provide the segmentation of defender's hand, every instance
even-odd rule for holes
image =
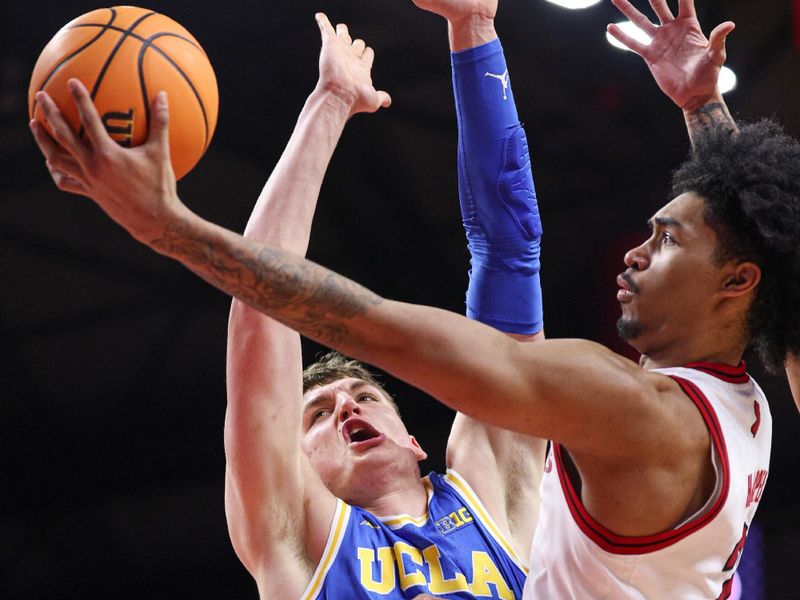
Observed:
[[[464,20],[476,15],[490,20],[495,18],[498,4],[498,0],[413,0],[414,4],[422,9],[439,15],[452,22]]]
[[[413,0],[414,4],[420,8],[444,17],[448,20],[448,31],[451,51],[457,52],[485,44],[497,37],[494,27],[494,19],[496,15],[498,0]]]
[[[391,104],[391,99],[388,93],[374,88],[371,77],[371,70],[374,58],[374,51],[361,39],[352,40],[346,24],[337,24],[335,32],[325,14],[317,13],[316,20],[321,32],[322,46],[319,62],[320,79],[317,87],[329,91],[350,105],[350,116],[362,112],[374,112]]]
[[[653,40],[649,45],[637,41],[625,33],[615,24],[608,25],[608,32],[644,59],[661,90],[680,107],[687,111],[699,107],[718,94],[717,86],[720,70],[726,60],[725,38],[735,27],[733,22],[727,21],[717,26],[706,39],[697,19],[693,0],[679,0],[678,16],[674,17],[665,0],[649,0],[659,20],[660,26],[653,25],[648,18],[631,5],[628,0],[612,0],[613,4],[632,22]]]

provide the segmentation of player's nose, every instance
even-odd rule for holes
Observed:
[[[360,414],[360,407],[353,396],[346,392],[341,392],[337,395],[338,417],[340,422],[344,421],[348,418],[355,414]]]
[[[646,254],[644,244],[643,244],[629,250],[624,257],[624,264],[628,267],[638,271],[646,269],[649,264],[649,260]]]

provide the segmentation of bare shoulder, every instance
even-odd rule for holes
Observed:
[[[644,371],[644,380],[649,382],[654,393],[652,410],[655,417],[660,422],[653,423],[651,429],[658,433],[663,426],[663,437],[672,440],[671,446],[684,448],[688,451],[694,450],[705,451],[710,443],[709,434],[706,423],[696,403],[690,395],[687,389],[675,378],[657,371]]]
[[[700,410],[675,379],[659,372],[642,371],[638,379],[644,391],[639,409],[633,408],[630,423],[626,429],[618,432],[628,443],[618,445],[615,451],[590,452],[582,448],[574,451],[567,446],[569,460],[574,463],[573,478],[580,482],[584,504],[598,522],[619,535],[636,536],[649,535],[667,530],[698,510],[707,500],[714,486],[715,478],[710,449],[711,437]]]

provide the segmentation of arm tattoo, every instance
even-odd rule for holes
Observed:
[[[182,220],[168,226],[161,237],[149,243],[155,250],[176,259],[214,286],[304,335],[326,345],[339,345],[353,339],[353,332],[349,326],[351,320],[365,314],[370,306],[380,304],[384,299],[356,283],[305,259],[274,248],[270,248],[228,232],[220,233]]]
[[[710,102],[696,109],[686,113],[685,117],[689,135],[693,145],[696,141],[699,135],[706,131],[717,128],[723,128],[737,133],[738,129],[725,104],[721,102]]]

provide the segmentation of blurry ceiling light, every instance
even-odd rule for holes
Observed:
[[[730,68],[723,66],[720,72],[718,82],[718,86],[721,93],[726,93],[736,88],[737,82],[737,76]]]
[[[569,9],[581,9],[589,7],[599,3],[602,0],[547,0],[547,1],[562,7]]]
[[[622,31],[632,37],[636,40],[644,44],[648,44],[652,41],[650,37],[630,21],[624,21],[616,24]],[[606,37],[610,44],[618,48],[625,50],[629,50],[626,46],[616,39],[610,33],[606,32]]]

